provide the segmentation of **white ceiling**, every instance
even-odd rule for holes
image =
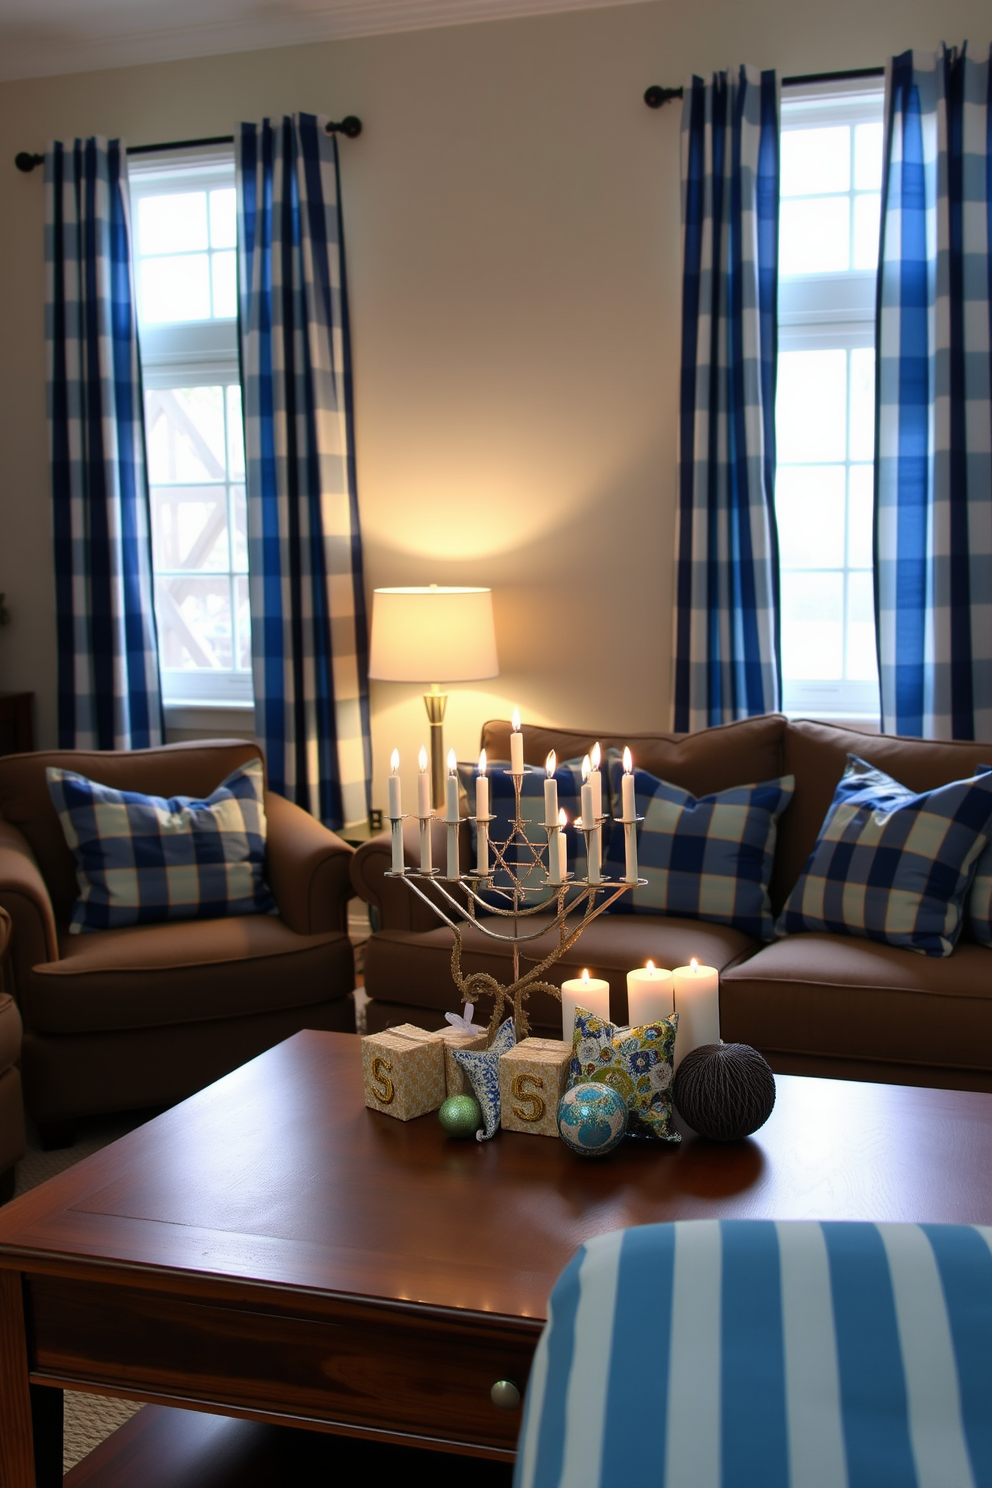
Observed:
[[[0,0],[0,80],[52,75],[398,31],[625,3],[631,0]]]

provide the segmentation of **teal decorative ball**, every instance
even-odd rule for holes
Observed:
[[[566,1091],[558,1105],[557,1120],[559,1134],[568,1147],[581,1155],[592,1156],[604,1155],[614,1149],[624,1137],[627,1126],[628,1109],[625,1098],[611,1086],[596,1082],[577,1085]]]
[[[458,1139],[471,1139],[484,1124],[481,1108],[477,1100],[472,1095],[462,1094],[449,1097],[443,1102],[438,1112],[438,1117],[443,1128],[450,1137]]]

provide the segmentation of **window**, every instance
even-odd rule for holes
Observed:
[[[129,162],[137,303],[145,394],[145,416],[160,663],[165,704],[250,705],[252,701],[244,447],[236,327],[236,221],[233,149],[229,146],[142,156]]]
[[[789,88],[782,102],[776,506],[780,545],[783,705],[786,711],[877,719],[878,707],[873,585],[874,328],[882,154],[883,83],[860,81]]]

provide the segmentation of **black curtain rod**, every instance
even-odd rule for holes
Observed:
[[[870,68],[793,76],[782,79],[782,86],[786,87],[814,83],[841,81],[884,76],[884,67]],[[673,88],[664,88],[653,84],[644,92],[644,102],[653,109],[658,109],[671,100],[683,97],[684,91],[683,87]]]
[[[168,150],[187,149],[222,144],[233,144],[234,135],[213,137],[128,147],[126,151],[127,156],[159,152]],[[349,115],[338,121],[329,121],[325,127],[326,134],[341,133],[350,138],[357,138],[362,132],[362,121],[354,115]],[[35,167],[44,163],[44,155],[20,151],[15,157],[15,168],[25,173],[31,172]]]

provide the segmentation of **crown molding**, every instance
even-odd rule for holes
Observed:
[[[0,81],[46,77],[383,34],[640,3],[646,0],[320,0],[319,7],[262,14],[246,0],[243,13],[216,20],[151,29],[124,25],[98,30],[101,20],[81,7],[78,0],[50,0],[37,24],[23,14],[7,23],[0,19]],[[148,11],[135,9],[136,18]]]

